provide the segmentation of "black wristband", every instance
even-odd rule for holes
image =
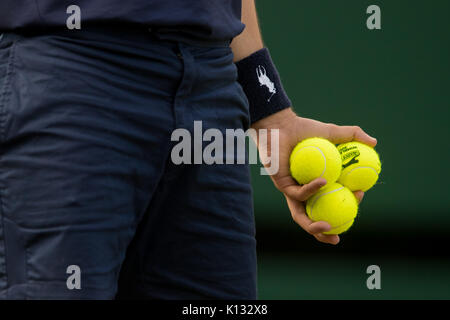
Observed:
[[[275,66],[272,61],[268,48],[264,48],[237,62],[236,64],[238,72],[238,81],[241,85],[249,101],[250,117],[251,124],[268,116],[291,106],[291,102],[283,88],[279,75]]]

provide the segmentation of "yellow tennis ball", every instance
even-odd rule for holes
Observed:
[[[326,139],[316,137],[306,139],[297,144],[290,156],[290,169],[292,177],[301,185],[306,184],[317,178],[321,177],[327,180],[327,185],[337,181],[341,173],[342,165],[342,160],[336,146]]]
[[[331,226],[331,230],[323,233],[326,234],[339,234],[349,229],[352,225],[357,215],[358,209],[358,203],[356,198],[352,192],[347,188],[338,183],[332,183],[324,188],[308,199],[306,206],[306,212],[310,219],[314,221],[327,221]]]
[[[342,172],[338,182],[350,189],[351,191],[355,191],[359,190],[366,191],[373,187],[376,182],[381,171],[381,165],[379,157],[376,151],[367,145],[357,142],[350,142],[337,146],[342,158]]]

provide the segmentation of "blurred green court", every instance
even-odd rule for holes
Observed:
[[[307,255],[299,253],[287,255],[267,254],[260,256],[259,273],[259,299],[266,299],[450,299],[450,261],[443,261],[436,258],[430,259],[371,257],[359,257],[352,255],[337,256],[333,255]],[[368,290],[366,284],[367,277],[366,268],[374,263],[380,266],[381,272],[381,290]]]

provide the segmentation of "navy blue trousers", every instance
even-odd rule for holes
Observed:
[[[29,34],[3,33],[0,43],[0,299],[112,299],[116,298],[197,299],[207,298],[230,299],[256,299],[256,243],[249,169],[248,165],[190,164],[175,165],[171,160],[171,134],[175,128],[184,128],[192,132],[194,120],[203,120],[203,129],[247,129],[249,123],[248,102],[237,80],[237,73],[230,46],[200,47],[162,40],[148,32],[86,28],[86,30]]]

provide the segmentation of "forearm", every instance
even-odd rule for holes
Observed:
[[[272,60],[268,49],[264,47],[258,23],[257,15],[254,0],[242,0],[242,21],[246,26],[242,34],[237,37],[232,41],[231,45],[234,55],[234,61],[236,64],[238,72],[238,82],[242,87],[249,101],[250,120],[252,125],[259,120],[270,116],[282,110],[290,107],[291,103],[282,86],[281,80],[274,64]]]
[[[261,35],[259,28],[257,14],[255,6],[254,0],[242,0],[242,16],[241,20],[246,26],[244,30],[240,35],[233,39],[231,46],[234,56],[234,61],[236,62],[241,60],[249,56],[253,53],[263,48],[263,43]]]

